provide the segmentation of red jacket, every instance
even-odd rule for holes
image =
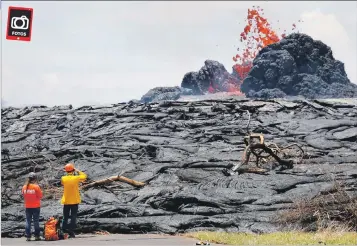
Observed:
[[[22,193],[24,197],[25,204],[25,208],[40,208],[41,206],[41,200],[43,195],[42,192],[41,188],[36,184],[30,184],[27,186],[28,185],[24,185],[22,189]]]

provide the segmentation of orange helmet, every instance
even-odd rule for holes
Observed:
[[[74,169],[74,165],[75,164],[69,163],[65,165],[64,169],[66,172],[70,172],[74,171],[75,167]]]

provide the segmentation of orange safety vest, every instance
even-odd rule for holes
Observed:
[[[31,183],[27,186],[28,185],[24,185],[22,189],[22,193],[24,198],[25,206],[25,208],[40,208],[41,206],[41,200],[43,195],[42,192],[41,188],[36,184],[31,184]]]

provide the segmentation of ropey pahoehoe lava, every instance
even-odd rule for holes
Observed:
[[[63,164],[72,162],[88,175],[88,183],[120,175],[147,184],[140,188],[117,181],[82,189],[82,202],[79,208],[79,232],[106,231],[120,233],[144,233],[149,232],[174,233],[216,229],[245,232],[267,232],[280,230],[281,226],[276,220],[281,212],[295,208],[301,200],[321,199],[331,206],[329,215],[337,214],[329,219],[337,222],[345,217],[338,213],[340,204],[334,202],[336,182],[343,184],[349,197],[356,200],[357,154],[357,101],[302,100],[298,101],[262,101],[243,98],[229,100],[215,100],[190,102],[166,101],[155,103],[122,103],[110,106],[87,106],[75,109],[69,106],[45,107],[7,108],[2,110],[2,127],[1,233],[3,237],[18,237],[24,234],[25,212],[20,190],[29,172],[36,171],[45,195],[41,209],[41,220],[47,219],[52,215],[62,215],[60,178],[63,174]],[[272,170],[264,174],[245,173],[226,177],[222,171],[240,162],[245,148],[244,141],[248,117],[245,111],[251,112],[250,127],[253,132],[264,133],[265,141],[271,141],[281,146],[289,146],[292,142],[304,147],[305,155],[293,168],[282,171]],[[315,228],[317,218],[312,213],[305,215],[308,228]],[[296,150],[292,148],[286,153],[294,159]]]

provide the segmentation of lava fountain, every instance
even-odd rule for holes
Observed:
[[[240,42],[243,43],[243,49],[237,51],[241,51],[233,57],[233,60],[236,64],[233,65],[233,70],[239,78],[241,84],[233,86],[235,88],[231,88],[231,92],[235,92],[237,94],[242,94],[239,88],[244,79],[248,74],[252,66],[253,61],[256,56],[261,49],[268,45],[275,43],[279,41],[286,36],[286,30],[279,36],[276,31],[273,30],[270,24],[267,19],[263,17],[264,13],[263,9],[258,6],[253,6],[252,9],[248,9],[248,14],[246,20],[246,24],[243,30],[240,35]],[[292,31],[296,29],[296,24],[292,24]]]

